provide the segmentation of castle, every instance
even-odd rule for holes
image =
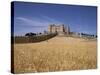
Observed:
[[[70,27],[68,26],[65,27],[64,24],[59,25],[53,24],[52,24],[48,26],[48,32],[51,33],[56,33],[60,36],[65,36],[66,34],[66,36],[70,34]]]

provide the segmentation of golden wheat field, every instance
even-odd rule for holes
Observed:
[[[14,44],[14,72],[17,73],[34,72],[41,72],[58,71],[65,71],[70,70],[89,69],[93,69],[97,68],[97,41],[95,40],[87,40],[78,38],[64,37],[55,37],[51,39],[50,40],[37,43],[18,44]]]

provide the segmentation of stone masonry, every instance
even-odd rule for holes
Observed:
[[[52,24],[48,26],[48,32],[51,33],[56,33],[60,36],[70,35],[68,34],[70,34],[70,30],[69,26],[65,27],[64,24],[59,25],[53,24]]]

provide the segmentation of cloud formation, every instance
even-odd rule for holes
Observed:
[[[19,21],[17,20],[21,21],[21,24],[19,25],[27,26],[40,27],[49,26],[47,25],[55,23],[58,24],[62,23],[54,19],[47,16],[43,16],[39,18],[29,18],[21,17],[17,17],[16,20]]]
[[[31,18],[23,17],[16,17],[15,19],[15,23],[14,21],[15,29],[14,27],[15,31],[15,35],[17,33],[22,33],[22,32],[26,33],[27,32],[32,32],[30,31],[35,32],[44,32],[42,31],[47,30],[49,24],[60,24],[62,23],[50,17],[46,16],[42,16],[40,17],[36,17],[32,18],[31,16]]]

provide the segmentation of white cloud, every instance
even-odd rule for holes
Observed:
[[[53,18],[46,16],[42,16],[44,19],[50,23],[58,24],[62,24],[63,23]]]
[[[23,17],[17,17],[16,20],[19,20],[23,22],[23,25],[26,24],[29,26],[39,26],[37,27],[41,26],[39,27],[46,26],[46,27],[50,24],[54,24],[52,23],[56,24],[60,24],[62,23],[54,19],[47,16],[43,16],[39,18],[31,18],[31,19]]]
[[[36,17],[32,18],[22,17],[15,17],[14,22],[15,27],[14,25],[14,30],[15,36],[17,33],[17,35],[21,34],[25,34],[27,32],[43,32],[43,31],[48,29],[48,25],[51,24],[60,24],[62,23],[50,17],[46,16],[42,16],[38,18]]]
[[[20,21],[22,21],[23,26],[24,25],[31,26],[43,26],[43,22],[39,21],[35,19],[31,19],[22,17],[17,17],[16,19]]]

